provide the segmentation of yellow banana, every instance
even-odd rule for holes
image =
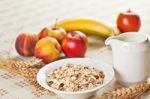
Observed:
[[[67,32],[75,30],[78,30],[86,34],[91,35],[95,35],[103,37],[108,37],[114,34],[112,33],[114,32],[112,28],[99,21],[93,20],[91,19],[79,18],[77,19],[69,19],[58,22],[56,25],[65,29]]]

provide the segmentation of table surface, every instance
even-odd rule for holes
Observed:
[[[140,15],[142,22],[142,26],[140,30],[140,32],[149,35],[150,19],[150,5],[150,1],[148,0],[137,0],[139,1],[131,0],[76,0],[24,0],[26,1],[18,0],[1,0],[0,3],[0,54],[4,57],[17,55],[13,47],[14,47],[14,41],[17,35],[21,32],[29,32],[36,33],[36,34],[44,27],[54,23],[56,19],[61,20],[68,18],[84,17],[89,18],[93,18],[97,19],[104,20],[111,24],[115,27],[116,22],[116,18],[119,12],[124,11],[125,11],[130,8],[132,10]],[[0,69],[0,99],[52,99],[52,97],[55,99],[55,95],[44,95],[40,93],[37,92],[34,87],[25,82],[23,78],[17,75],[13,75],[9,73],[6,71]],[[90,38],[90,46],[88,49],[86,56],[87,57],[93,58],[100,61],[105,62],[112,65],[112,56],[111,49],[110,49],[104,45],[104,40],[97,38],[96,39]],[[112,89],[119,86],[114,80],[105,90]],[[143,99],[150,99],[150,95],[148,95],[143,97]]]

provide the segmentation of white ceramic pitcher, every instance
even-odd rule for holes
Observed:
[[[110,45],[112,49],[113,57],[114,68],[116,73],[116,77],[118,81],[119,82],[124,85],[129,85],[141,82],[145,82],[148,77],[150,64],[150,44],[148,38],[144,35],[140,33],[134,32],[127,32],[129,33],[125,33],[118,35],[120,36],[113,36],[106,39],[105,43],[106,45]]]

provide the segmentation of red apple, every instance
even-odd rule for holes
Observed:
[[[138,14],[134,13],[129,10],[130,11],[128,11],[124,13],[120,13],[117,18],[117,25],[118,29],[122,32],[135,32],[139,31],[141,24],[140,16]]]
[[[36,44],[38,40],[38,36],[34,34],[24,33],[22,33],[18,35],[16,39],[15,46],[16,49],[19,54],[25,56],[33,56],[34,54],[34,49]]]
[[[61,43],[63,39],[66,35],[67,34],[65,30],[63,28],[57,27],[47,27],[43,29],[42,30],[39,34],[39,39],[41,39],[45,37],[52,37],[56,39]]]
[[[79,31],[73,31],[69,32],[63,40],[62,43],[62,47],[64,54],[68,57],[83,57],[85,55],[88,45],[88,41],[87,36],[83,33]]]

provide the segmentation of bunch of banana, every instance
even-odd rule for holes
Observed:
[[[75,30],[78,30],[88,35],[96,35],[101,37],[105,37],[106,38],[113,35],[114,34],[114,30],[110,27],[103,23],[99,21],[90,19],[80,18],[75,19],[77,18],[73,19],[69,19],[63,20],[57,23],[56,26],[58,26],[64,28],[67,32]]]

